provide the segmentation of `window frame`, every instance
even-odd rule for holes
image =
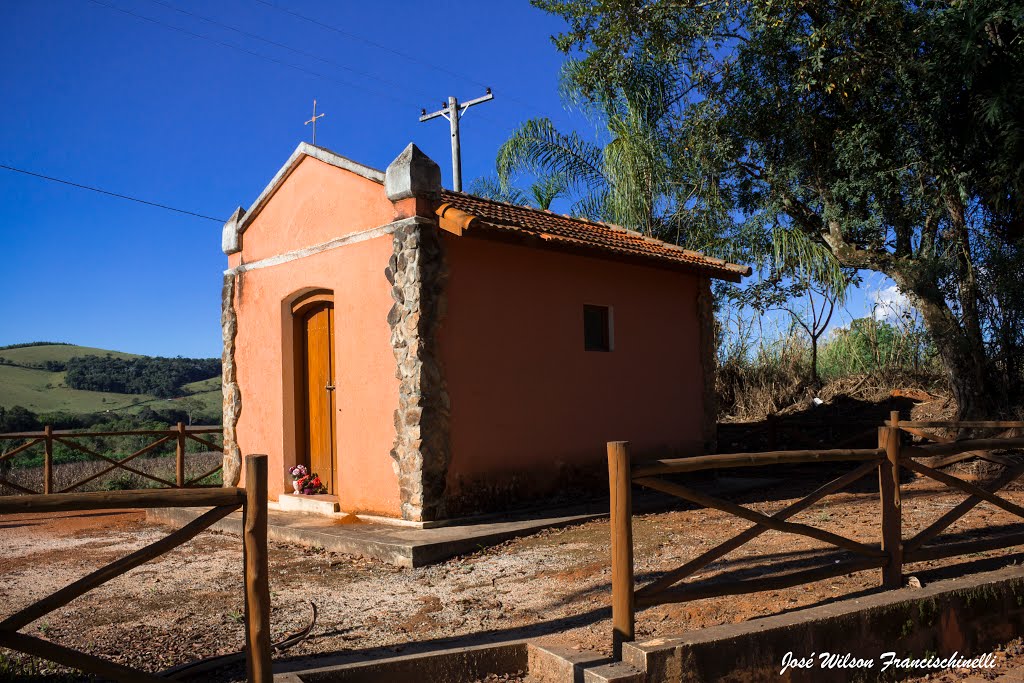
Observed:
[[[605,304],[583,303],[583,322],[584,352],[603,352],[608,353],[614,351],[615,347],[614,338],[614,311],[612,306]],[[588,314],[591,310],[600,312],[603,325],[602,344],[598,345],[592,345],[588,325]]]

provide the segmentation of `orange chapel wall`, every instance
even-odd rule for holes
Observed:
[[[237,282],[234,303],[237,320],[235,359],[242,409],[236,426],[241,453],[268,453],[271,499],[291,488],[284,471],[295,462],[295,415],[291,304],[300,294],[315,289],[332,290],[335,314],[336,486],[342,510],[400,516],[398,484],[389,453],[395,437],[393,414],[397,404],[398,384],[387,316],[393,302],[384,271],[393,250],[390,233],[261,268],[258,261],[391,223],[395,213],[380,184],[307,156],[246,229],[242,237],[242,251],[228,257],[232,268],[242,263],[258,266],[241,274]]]
[[[448,476],[448,495],[452,512],[470,511],[585,483],[599,485],[607,479],[605,445],[608,440],[630,440],[635,453],[692,454],[702,452],[703,376],[700,362],[696,275],[497,242],[444,235],[450,274],[447,286],[447,312],[440,329],[440,347],[450,401],[451,458]],[[584,350],[583,304],[606,305],[612,307],[614,346],[610,353]]]

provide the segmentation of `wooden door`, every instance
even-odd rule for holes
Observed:
[[[333,339],[333,305],[329,303],[320,303],[305,311],[302,317],[304,359],[303,364],[305,409],[304,422],[306,460],[311,470],[320,476],[330,494],[335,494],[334,470],[335,466],[335,405]]]

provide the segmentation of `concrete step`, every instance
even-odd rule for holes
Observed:
[[[326,495],[280,494],[278,504],[280,510],[288,512],[299,512],[324,515],[332,515],[339,512],[340,508],[337,496]]]
[[[645,683],[645,673],[631,665],[624,662],[614,662],[591,669],[584,670],[584,683]]]
[[[624,662],[617,662],[597,652],[531,643],[528,648],[528,663],[529,679],[531,683],[644,683],[644,672]]]

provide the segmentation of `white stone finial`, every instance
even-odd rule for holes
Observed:
[[[241,235],[239,229],[239,225],[245,213],[245,209],[239,206],[224,225],[222,232],[222,249],[226,256],[241,251]]]
[[[441,188],[441,174],[440,167],[411,142],[405,149],[388,167],[385,174],[385,188],[388,199],[393,202],[412,197],[434,199],[440,196]]]

